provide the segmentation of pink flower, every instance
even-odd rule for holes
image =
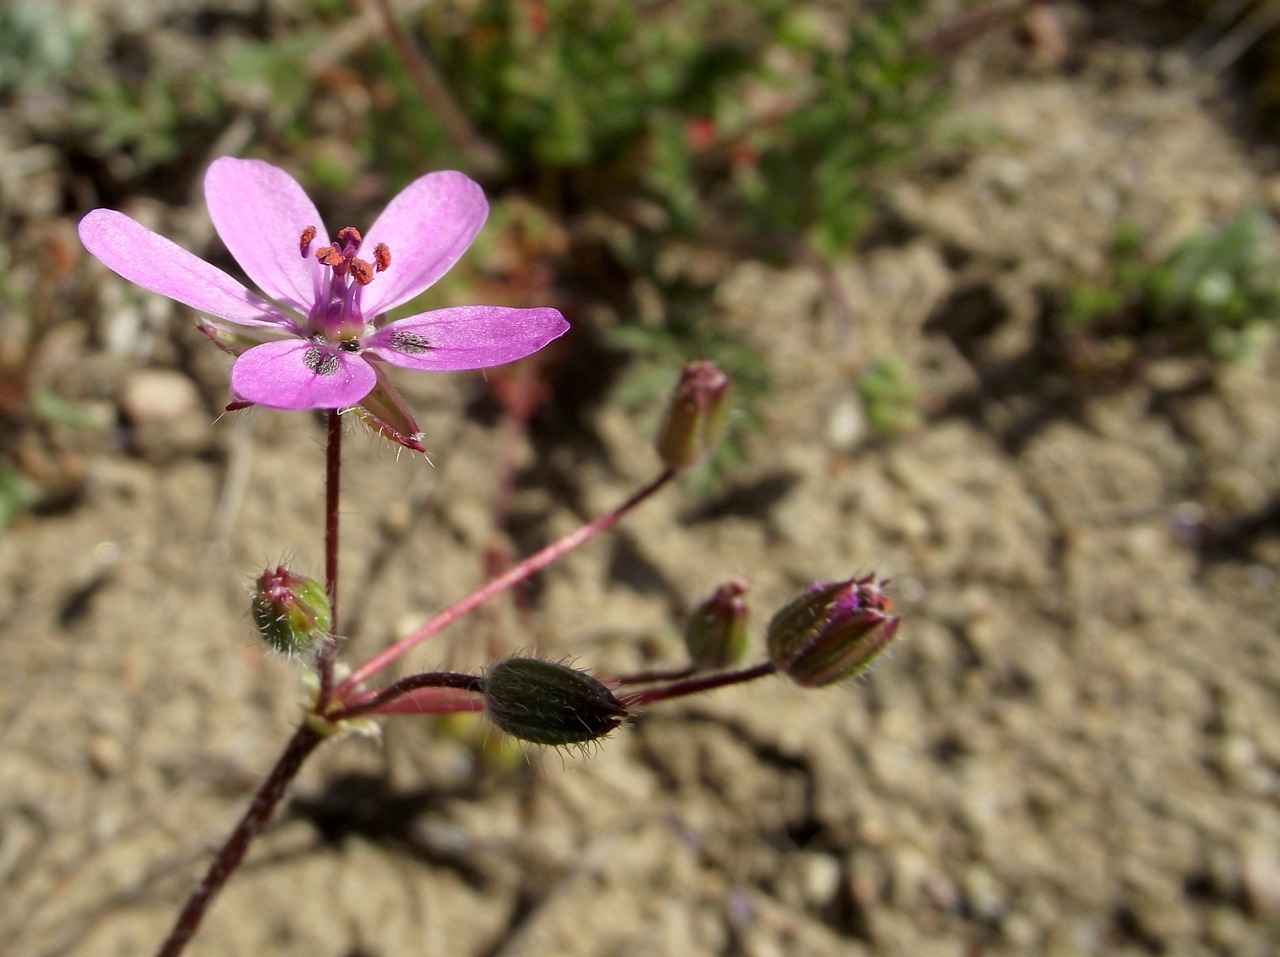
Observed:
[[[287,336],[245,347],[223,327],[205,328],[216,342],[238,355],[231,372],[231,390],[244,401],[282,409],[333,409],[357,406],[376,426],[413,421],[379,367],[381,363],[422,371],[476,369],[514,361],[536,352],[566,331],[569,326],[557,309],[472,306],[444,308],[386,323],[385,312],[417,296],[444,275],[468,248],[487,216],[487,204],[480,186],[459,172],[435,172],[417,179],[396,196],[364,235],[348,226],[330,238],[313,203],[290,174],[265,162],[224,157],[212,162],[204,181],[206,201],[215,228],[234,258],[269,299],[255,294],[234,278],[117,211],[97,208],[80,220],[79,235],[87,250],[125,279],[237,326]]]

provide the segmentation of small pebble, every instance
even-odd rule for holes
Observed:
[[[96,735],[89,741],[88,752],[88,757],[90,765],[97,774],[105,778],[117,776],[124,768],[125,760],[124,748],[118,738],[107,735]]]
[[[1259,918],[1274,918],[1280,915],[1280,848],[1273,846],[1255,845],[1245,852],[1241,876],[1245,895],[1250,911]]]
[[[840,879],[840,867],[835,858],[828,854],[807,854],[803,864],[802,875],[803,893],[805,901],[812,906],[820,907],[829,903],[838,891]]]
[[[175,371],[158,369],[140,369],[131,374],[126,383],[120,401],[121,408],[130,421],[138,425],[157,423],[173,423],[200,408],[200,396],[195,384],[186,376]]]
[[[999,920],[1007,911],[1007,901],[1003,890],[999,882],[991,872],[982,866],[974,865],[967,870],[962,881],[964,895],[972,913],[981,919],[993,922]]]

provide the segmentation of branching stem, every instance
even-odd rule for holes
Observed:
[[[414,647],[501,592],[527,579],[540,570],[618,523],[624,516],[670,481],[676,473],[669,467],[616,508],[600,516],[514,565],[504,573],[438,613],[419,628],[395,642],[354,670],[337,688],[336,694],[341,701],[362,682],[397,660]]]

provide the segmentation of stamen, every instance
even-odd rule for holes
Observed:
[[[317,234],[317,228],[313,225],[309,225],[301,233],[299,244],[300,251],[302,258],[306,257],[311,245]]]
[[[345,245],[350,245],[353,249],[358,246],[361,240],[361,234],[355,227],[347,226],[340,230],[338,234],[339,241]]]
[[[345,262],[345,258],[339,248],[336,244],[332,244],[317,251],[316,255],[319,262],[323,265],[327,265],[333,267],[337,267]]]
[[[349,263],[350,274],[355,281],[362,286],[367,285],[372,281],[374,274],[373,267],[367,262],[358,258],[352,258]]]
[[[391,253],[389,247],[384,243],[380,243],[375,246],[373,253],[377,272],[381,272],[389,268],[391,261]]]

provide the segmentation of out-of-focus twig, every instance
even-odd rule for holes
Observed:
[[[1280,3],[1267,2],[1260,4],[1240,20],[1208,49],[1201,61],[1210,72],[1220,72],[1227,69],[1268,33],[1280,24]]]
[[[354,0],[355,4],[373,10],[396,56],[400,60],[424,105],[430,109],[449,139],[463,154],[478,178],[491,179],[500,176],[506,165],[502,154],[480,135],[448,89],[442,78],[423,50],[417,46],[399,25],[387,0]]]

